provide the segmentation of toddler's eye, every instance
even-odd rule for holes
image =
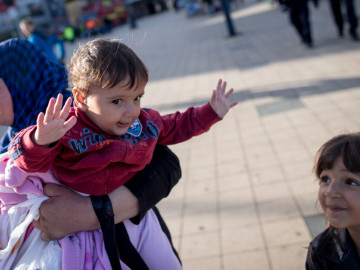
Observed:
[[[137,102],[139,102],[141,100],[142,96],[137,96],[139,97],[136,97],[134,101]]]
[[[352,179],[346,179],[346,184],[352,186],[359,186],[359,183],[356,181]]]
[[[120,99],[115,99],[117,100],[113,100],[112,103],[116,105],[123,103],[122,102],[122,100]]]
[[[320,183],[330,183],[330,181],[331,181],[329,177],[325,176],[324,176],[320,178]]]

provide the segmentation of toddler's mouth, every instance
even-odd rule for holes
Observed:
[[[127,128],[132,124],[121,122],[117,122],[117,126],[121,128]]]

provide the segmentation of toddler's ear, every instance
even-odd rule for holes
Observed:
[[[88,106],[87,106],[85,97],[82,91],[76,88],[73,88],[72,92],[75,106],[79,108],[80,110],[85,111],[88,109]]]

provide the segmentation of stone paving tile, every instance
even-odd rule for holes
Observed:
[[[320,233],[327,227],[326,220],[323,214],[321,213],[322,214],[310,215],[305,216],[305,222],[306,222],[312,236],[313,237],[314,237]]]
[[[232,270],[244,269],[251,270],[259,270],[257,269],[266,270],[270,270],[270,268],[265,249],[258,249],[254,250],[250,250],[232,253],[226,253],[224,256],[224,265],[223,269]]]
[[[262,184],[258,185],[254,184],[254,190],[256,197],[256,201],[259,203],[263,202],[266,203],[266,202],[271,200],[278,199],[291,198],[292,195],[290,190],[286,181],[279,181],[274,183]]]
[[[184,260],[204,257],[205,256],[211,256],[215,257],[220,255],[219,231],[214,231],[212,232],[201,232],[194,234],[188,234],[183,236],[180,251],[181,256]]]
[[[216,196],[200,195],[202,196],[199,195],[195,197],[186,197],[185,201],[184,202],[184,210],[186,214],[192,214],[210,211],[214,211],[213,214],[216,213],[217,207],[217,202],[215,198],[214,197]]]
[[[207,257],[203,257],[199,258],[189,259],[183,262],[183,267],[184,269],[195,270],[201,269],[214,270],[222,269],[223,268],[221,265],[221,261],[220,257],[209,256]]]
[[[243,167],[243,170],[239,173],[237,175],[233,175],[222,177],[217,180],[217,189],[220,195],[227,192],[234,190],[240,190],[249,188],[250,184],[250,180],[248,172]],[[238,166],[242,166],[244,165],[238,164]]]
[[[263,223],[263,227],[266,240],[269,247],[276,247],[303,242],[307,243],[311,238],[310,234],[307,228],[304,220],[300,217],[290,217],[286,218],[283,218],[275,221],[271,221]]]
[[[271,259],[272,269],[282,270],[295,269],[305,269],[305,263],[304,258],[306,258],[307,250],[308,243],[306,242],[299,243],[286,245],[277,247],[273,247],[269,248],[269,251]]]
[[[260,227],[258,225],[249,226],[239,227],[231,229],[224,229],[221,234],[223,251],[225,254],[244,251],[248,250],[252,250],[262,248],[264,248],[264,242],[262,236]]]
[[[227,208],[221,209],[220,218],[221,230],[223,231],[227,229],[231,229],[240,227],[241,226],[248,226],[252,227],[253,225],[257,225],[258,221],[258,216],[255,205],[254,205],[250,203],[247,205],[230,208]]]
[[[260,186],[266,184],[270,184],[282,182],[285,180],[285,176],[281,169],[280,165],[275,167],[273,166],[268,166],[270,167],[259,168],[259,169],[255,168],[251,168],[250,170],[251,180],[254,186]]]
[[[261,217],[261,220],[263,223],[273,221],[291,218],[292,217],[297,217],[301,214],[300,213],[294,200],[292,197],[287,197],[283,198],[279,198],[267,201],[262,201],[258,202],[259,213]]]
[[[183,217],[183,231],[182,229],[183,234],[194,234],[200,232],[204,232],[215,231],[219,229],[218,218],[216,215],[214,215],[212,211],[207,212],[205,211],[201,211],[203,212],[186,214]]]

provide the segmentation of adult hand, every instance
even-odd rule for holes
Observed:
[[[216,112],[218,116],[222,118],[227,114],[229,110],[237,104],[237,102],[230,103],[229,99],[234,91],[232,88],[227,92],[226,91],[226,87],[227,83],[224,81],[223,83],[221,79],[220,79],[217,86],[216,90],[213,90],[213,93],[210,102],[212,109]]]
[[[33,221],[34,227],[41,230],[41,239],[45,241],[56,240],[60,239],[68,235],[84,231],[100,229],[100,225],[93,209],[91,201],[89,197],[84,197],[64,186],[53,184],[48,184],[44,186],[44,193],[51,198],[43,202],[39,209],[40,215],[39,219]],[[139,211],[139,200],[124,186],[120,186],[109,194],[113,209],[115,224],[138,215]]]
[[[39,210],[40,212],[40,218],[33,221],[34,227],[41,230],[41,239],[45,241],[56,240],[60,239],[68,235],[82,231],[86,231],[96,229],[100,227],[89,197],[84,197],[78,194],[64,186],[53,184],[48,184],[44,186],[44,194],[50,197],[50,198],[42,203]]]

